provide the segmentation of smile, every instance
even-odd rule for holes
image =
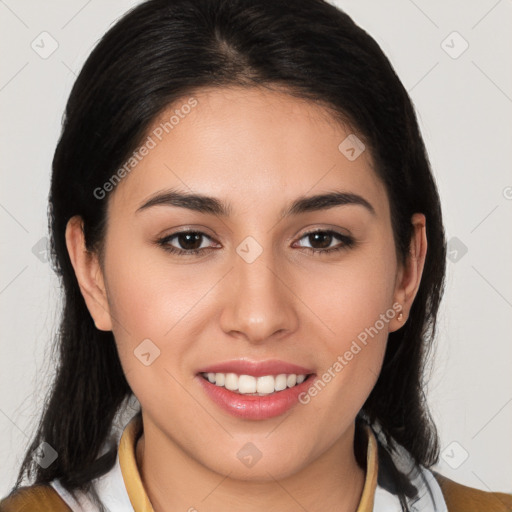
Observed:
[[[239,375],[235,373],[217,373],[210,372],[201,374],[204,379],[217,386],[242,395],[259,396],[265,396],[276,393],[300,384],[305,381],[308,375],[304,374],[289,374],[267,375],[258,377],[245,374]]]

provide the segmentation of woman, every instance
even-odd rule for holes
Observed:
[[[511,510],[512,498],[504,493],[487,493],[459,485],[428,469],[439,459],[438,437],[424,398],[423,369],[433,343],[445,271],[445,242],[439,198],[410,99],[379,46],[343,12],[320,0],[271,1],[149,0],[117,21],[92,52],[77,80],[68,101],[62,135],[54,156],[49,215],[54,265],[62,280],[65,301],[60,332],[60,365],[35,438],[22,465],[14,492],[0,503],[0,510],[209,510],[281,510],[394,511]],[[24,476],[33,477],[32,485],[20,486]],[[124,428],[120,440],[115,434],[116,423]],[[138,408],[130,415],[130,401]]]

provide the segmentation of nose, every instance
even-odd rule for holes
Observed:
[[[245,339],[251,343],[261,343],[272,338],[273,340],[284,337],[297,329],[298,321],[296,306],[297,298],[293,291],[290,273],[283,270],[283,265],[276,267],[276,262],[271,249],[265,249],[254,261],[249,262],[237,254],[234,255],[234,266],[227,276],[222,293],[223,301],[223,309],[220,320],[223,331],[232,336]]]

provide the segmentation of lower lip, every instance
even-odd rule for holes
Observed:
[[[299,395],[310,387],[314,377],[314,373],[300,384],[272,394],[264,396],[253,396],[236,393],[211,383],[200,375],[197,376],[201,385],[209,397],[224,410],[233,415],[240,418],[255,420],[261,420],[279,416],[292,408],[299,400]]]

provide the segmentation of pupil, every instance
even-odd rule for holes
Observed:
[[[182,248],[190,250],[198,249],[201,245],[200,241],[201,235],[197,233],[189,233],[185,234],[179,235],[179,241]],[[192,239],[192,246],[188,245]]]
[[[328,248],[330,245],[332,237],[332,235],[323,233],[316,233],[309,236],[312,237],[317,241],[319,240],[317,239],[324,239],[324,243],[319,245],[321,246],[316,248]],[[313,246],[315,245],[311,242],[310,238],[310,242]],[[327,243],[325,243],[325,240],[327,240]]]

